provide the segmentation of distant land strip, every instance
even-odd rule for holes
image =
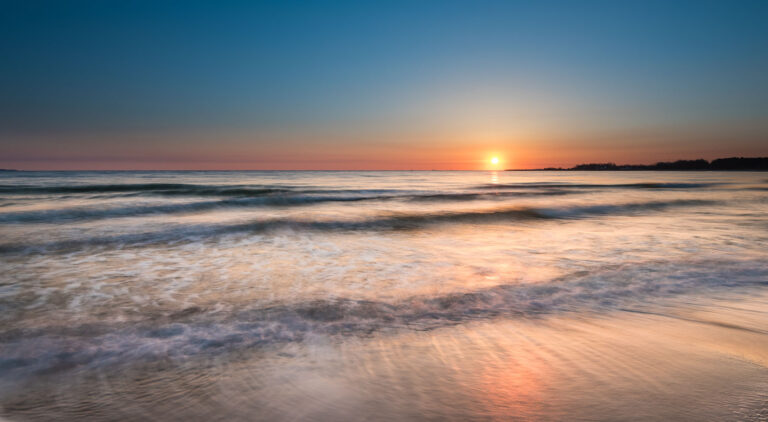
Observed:
[[[646,171],[650,170],[655,171],[768,171],[768,157],[732,157],[730,158],[722,158],[716,159],[710,162],[704,159],[688,160],[679,160],[672,162],[658,162],[654,164],[647,165],[635,164],[628,164],[618,165],[614,163],[596,163],[580,164],[570,168],[551,167],[547,168],[519,170],[513,169],[509,169],[506,171]]]

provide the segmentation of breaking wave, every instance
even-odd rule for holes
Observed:
[[[95,323],[78,326],[60,326],[54,321],[48,326],[24,330],[10,329],[0,332],[4,350],[0,374],[28,371],[42,373],[65,370],[76,366],[110,364],[141,359],[180,357],[240,349],[264,347],[280,343],[301,341],[312,335],[366,336],[384,330],[428,330],[478,320],[501,318],[540,318],[555,314],[618,311],[643,312],[649,303],[663,305],[663,301],[690,294],[710,294],[719,292],[748,293],[749,289],[768,285],[768,268],[760,261],[703,261],[699,262],[648,262],[611,266],[576,273],[539,284],[505,284],[485,289],[432,296],[416,296],[393,302],[331,298],[295,303],[276,303],[271,306],[235,309],[223,314],[198,306],[168,311],[162,315],[147,315],[145,319],[131,322]]]
[[[280,206],[300,206],[336,202],[380,201],[395,200],[418,202],[500,200],[516,197],[566,195],[570,191],[478,193],[437,193],[415,194],[358,194],[359,190],[353,193],[337,192],[343,195],[295,195],[267,193],[262,196],[175,204],[151,205],[135,205],[120,207],[98,208],[71,208],[0,213],[0,224],[39,223],[54,224],[64,222],[84,221],[161,214],[179,214],[201,212],[229,208],[242,208]]]
[[[0,253],[27,253],[69,251],[86,247],[117,245],[121,246],[162,244],[170,242],[182,242],[188,239],[199,241],[201,237],[240,233],[258,233],[282,229],[316,231],[379,231],[416,230],[434,225],[447,224],[478,224],[516,221],[557,220],[583,218],[592,216],[627,215],[643,212],[659,212],[671,208],[710,206],[717,205],[718,201],[692,200],[655,201],[617,204],[590,205],[555,208],[518,207],[489,210],[454,212],[435,212],[385,215],[369,219],[355,220],[322,220],[268,219],[234,224],[188,225],[163,231],[68,240],[32,245],[10,244],[0,244]]]

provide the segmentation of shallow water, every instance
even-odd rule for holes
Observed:
[[[0,412],[8,420],[635,420],[768,420],[768,177],[765,173],[665,172],[0,172]]]

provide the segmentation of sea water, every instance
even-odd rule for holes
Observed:
[[[0,173],[0,415],[7,420],[329,420],[768,420],[768,174],[744,172],[10,172]]]

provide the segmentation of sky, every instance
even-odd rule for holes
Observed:
[[[31,169],[489,169],[491,156],[500,158],[499,169],[568,166],[586,162],[649,163],[665,160],[768,155],[768,1],[482,1],[193,1],[80,1],[0,0],[0,168]]]

